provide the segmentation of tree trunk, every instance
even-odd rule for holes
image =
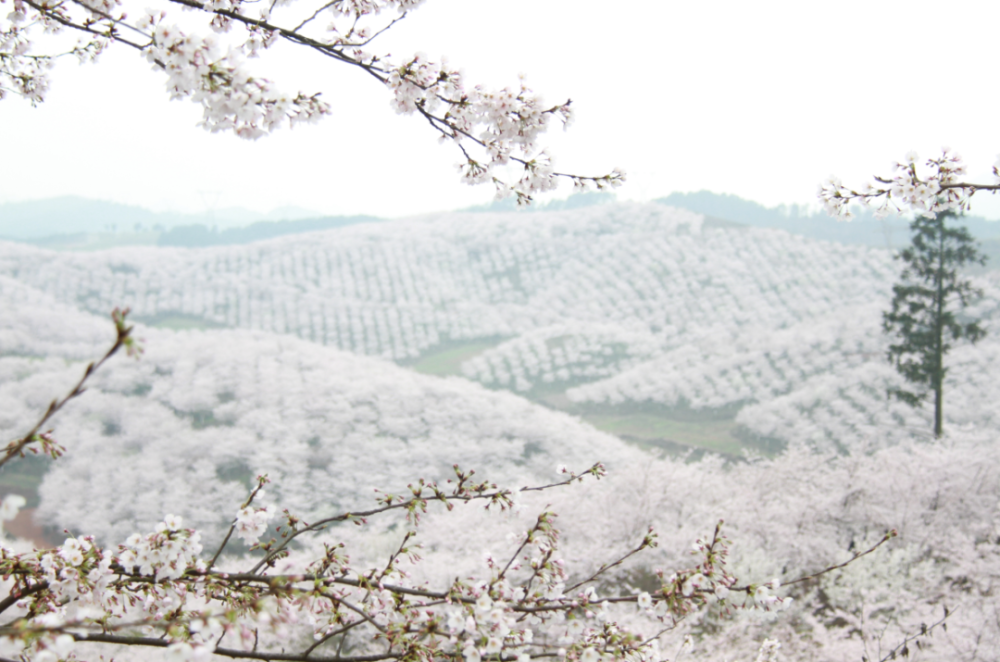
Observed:
[[[940,438],[943,433],[943,397],[940,379],[935,391],[935,415],[934,432],[935,438]]]
[[[944,228],[944,215],[939,214],[937,218],[938,224],[939,251],[937,272],[935,277],[936,285],[935,337],[936,342],[932,383],[935,399],[935,412],[934,435],[937,440],[943,435],[943,355],[944,351],[943,340],[944,326],[943,322],[944,310],[944,273],[945,269],[944,256],[945,245]]]

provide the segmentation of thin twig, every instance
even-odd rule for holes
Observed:
[[[493,502],[503,498],[508,498],[511,492],[507,490],[469,493],[465,491],[448,494],[444,494],[436,490],[436,487],[428,486],[429,489],[435,490],[434,494],[428,497],[418,496],[370,510],[344,513],[317,521],[292,533],[272,550],[250,570],[251,574],[257,573],[260,569],[272,562],[297,537],[308,532],[314,532],[324,529],[331,524],[351,520],[358,520],[393,510],[417,507],[431,500],[444,501],[456,501],[489,500]],[[524,487],[519,492],[539,491],[567,485],[582,479],[584,475],[591,473],[601,465],[597,464],[582,475],[572,474],[566,480],[539,487]]]
[[[131,343],[130,334],[134,327],[125,325],[125,318],[129,310],[120,311],[116,308],[112,315],[116,325],[117,336],[114,343],[111,347],[99,361],[88,364],[83,375],[74,387],[60,400],[53,400],[37,423],[33,426],[29,432],[19,439],[7,445],[4,456],[0,460],[0,467],[15,457],[23,457],[24,450],[34,442],[39,441],[38,434],[42,427],[71,400],[82,394],[85,390],[84,385],[91,376],[122,347]]]
[[[853,555],[852,558],[842,563],[831,566],[812,574],[805,576],[786,582],[782,582],[782,586],[786,586],[811,580],[838,569],[843,568],[859,559],[872,553],[898,534],[894,529],[885,534],[881,540],[873,546],[863,552]],[[730,590],[738,592],[744,591],[749,593],[752,585],[731,588]]]
[[[207,570],[211,570],[214,566],[234,533],[237,522],[238,520],[234,519],[224,539],[207,566]],[[255,497],[263,487],[265,483],[263,480],[259,480],[256,488],[251,493],[246,501],[241,505],[240,510],[249,506]]]
[[[897,655],[902,654],[905,658],[909,654],[908,643],[930,634],[936,627],[940,626],[946,629],[946,621],[954,612],[945,607],[943,617],[928,627],[922,623],[920,633],[908,636],[900,643],[879,660],[879,662],[885,662],[896,659]]]

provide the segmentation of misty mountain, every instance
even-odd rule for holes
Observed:
[[[74,196],[64,196],[56,198],[0,204],[0,239],[19,241],[33,241],[58,236],[85,234],[150,231],[162,231],[179,226],[200,224],[209,228],[218,227],[227,228],[262,221],[296,220],[321,216],[317,212],[297,207],[282,207],[265,214],[240,208],[226,208],[200,214],[185,214],[173,212],[153,212],[142,207]]]
[[[23,241],[53,248],[100,248],[128,244],[155,244],[165,246],[199,247],[243,244],[281,236],[342,227],[379,220],[371,216],[324,217],[315,212],[297,207],[283,207],[264,214],[240,208],[219,209],[203,214],[156,213],[137,206],[67,196],[45,200],[0,205],[0,239]],[[686,193],[675,192],[654,202],[703,214],[713,223],[723,222],[753,227],[781,229],[796,235],[838,243],[897,249],[909,242],[909,220],[900,217],[876,218],[870,210],[860,210],[852,222],[838,221],[821,212],[811,213],[807,207],[792,204],[769,207],[732,195],[702,191]],[[615,203],[613,192],[592,192],[571,194],[568,198],[540,203],[528,209],[518,209],[513,199],[508,199],[468,208],[464,212],[530,214],[580,209]],[[967,215],[962,222],[981,243],[982,251],[990,258],[990,265],[1000,265],[1000,222]],[[66,241],[70,236],[103,235],[102,242]],[[153,233],[146,240],[138,241],[123,235],[137,232]]]

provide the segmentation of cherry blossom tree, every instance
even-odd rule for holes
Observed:
[[[495,90],[466,82],[460,70],[443,60],[434,62],[421,52],[404,59],[373,52],[377,38],[421,6],[424,0],[390,0],[276,1],[260,4],[238,0],[168,0],[159,10],[121,0],[1,0],[0,5],[11,5],[13,10],[0,17],[0,98],[13,93],[35,104],[43,102],[50,85],[49,70],[63,54],[91,62],[109,47],[133,48],[166,76],[166,89],[172,99],[189,99],[203,108],[202,127],[214,132],[227,131],[249,140],[265,136],[282,125],[315,122],[331,112],[320,92],[285,93],[272,81],[254,75],[246,62],[281,41],[335,64],[353,67],[387,89],[397,113],[420,115],[441,140],[454,144],[461,154],[459,171],[467,184],[493,183],[498,199],[514,195],[520,205],[530,203],[534,194],[555,188],[559,179],[569,179],[580,189],[618,187],[626,177],[620,168],[599,176],[581,176],[555,170],[551,155],[538,145],[543,133],[556,121],[568,126],[573,118],[570,101],[549,106],[521,80],[517,87]],[[503,172],[509,163],[520,167],[520,177],[508,182]],[[81,38],[68,47],[59,34],[67,31]],[[181,10],[195,13],[201,22],[180,19]]]

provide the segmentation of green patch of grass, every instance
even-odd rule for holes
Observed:
[[[46,473],[51,466],[52,460],[45,456],[27,454],[22,458],[17,458],[11,461],[0,470],[0,496],[12,493],[23,495],[27,500],[27,507],[32,508],[37,507],[39,502],[38,489]]]
[[[497,342],[478,341],[467,343],[449,345],[439,350],[422,355],[418,360],[409,366],[419,373],[438,376],[459,375],[461,363],[497,345]]]
[[[672,448],[676,446],[696,448],[714,452],[735,455],[742,453],[743,445],[734,433],[737,427],[735,420],[712,420],[696,421],[672,419],[661,415],[638,413],[610,414],[585,414],[583,419],[601,430],[645,446]]]
[[[204,330],[221,328],[225,328],[224,326],[198,317],[176,314],[178,315],[163,315],[150,318],[139,319],[138,321],[150,326],[178,331],[183,330]]]

